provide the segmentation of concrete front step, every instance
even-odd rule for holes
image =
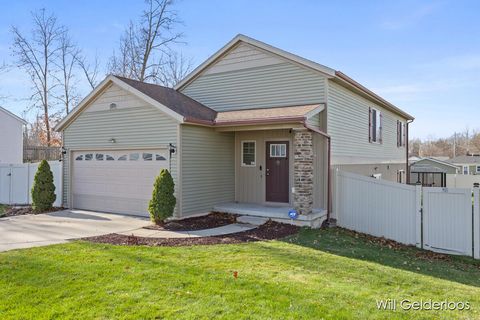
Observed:
[[[262,225],[268,221],[269,219],[270,218],[254,216],[242,215],[244,216],[237,217],[236,221],[240,223],[243,223],[258,226]]]
[[[288,215],[289,210],[293,208],[286,206],[273,206],[257,204],[233,202],[231,203],[225,203],[214,206],[214,210],[212,211],[234,214],[242,216],[247,216],[270,219],[277,222],[285,223],[300,226],[305,226],[318,229],[326,218],[327,212],[325,209],[313,209],[312,213],[308,215],[300,215],[294,220],[290,219]]]

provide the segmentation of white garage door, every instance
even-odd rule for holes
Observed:
[[[74,152],[72,159],[73,175],[72,182],[72,207],[79,209],[148,216],[148,203],[152,194],[155,177],[159,175],[161,169],[169,167],[169,151],[165,150],[142,150]]]

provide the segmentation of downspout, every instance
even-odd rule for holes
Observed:
[[[406,125],[406,184],[409,184],[410,182],[410,175],[409,160],[408,162],[409,156],[409,124],[413,122],[415,120],[407,120]]]
[[[304,127],[319,134],[327,139],[327,168],[328,166],[327,176],[327,222],[330,222],[331,218],[332,204],[331,171],[331,137],[327,134],[320,130],[307,124],[304,120],[303,125]]]

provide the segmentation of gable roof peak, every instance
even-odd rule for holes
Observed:
[[[344,86],[350,90],[357,91],[369,99],[377,103],[409,120],[413,120],[414,117],[392,104],[341,72],[297,55],[286,51],[263,42],[250,37],[243,34],[239,33],[219,50],[202,63],[177,84],[173,89],[180,90],[186,86],[199,76],[208,68],[213,65],[221,58],[237,46],[238,43],[243,42],[256,48],[270,53],[289,61],[318,72]]]
[[[27,121],[26,121],[12,112],[8,110],[7,109],[0,106],[0,111],[4,113],[25,125],[27,124]]]

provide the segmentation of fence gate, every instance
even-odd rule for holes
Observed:
[[[437,188],[431,187],[423,188],[423,245],[425,249],[450,254],[472,255],[472,230],[473,226],[472,217],[472,193],[470,189]]]
[[[18,205],[22,205],[31,203],[30,191],[32,187],[34,179],[34,176],[38,168],[39,163],[27,164],[2,164],[0,166],[0,204]],[[54,182],[56,189],[55,191],[57,198],[54,204],[56,206],[60,206],[62,202],[62,163],[57,161],[49,162],[54,178]]]

